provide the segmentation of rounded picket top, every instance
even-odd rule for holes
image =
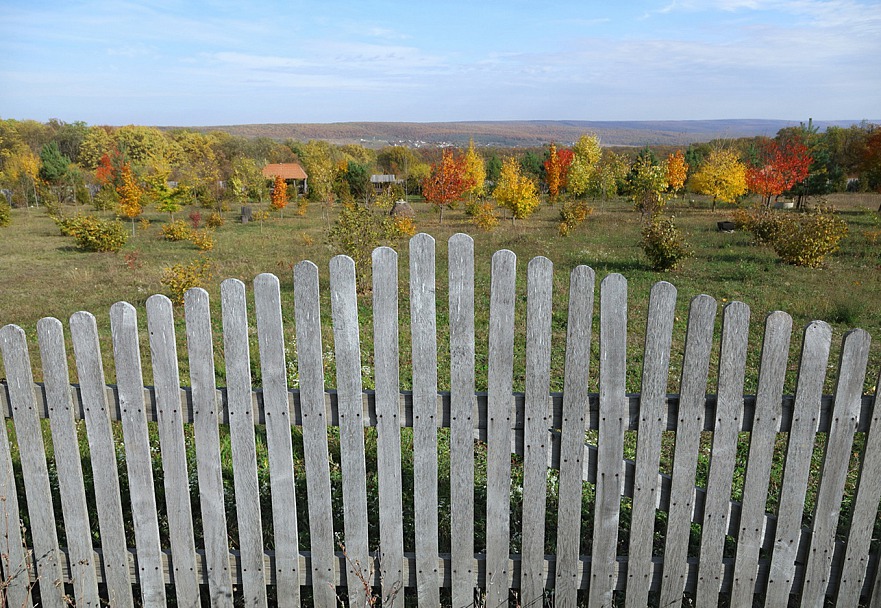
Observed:
[[[254,286],[256,291],[258,285],[264,287],[274,286],[279,289],[280,285],[280,280],[275,274],[271,273],[262,273],[257,275],[254,279]]]
[[[470,245],[473,249],[474,240],[471,236],[465,233],[457,233],[448,238],[448,246],[452,247],[456,245],[461,246],[466,246]]]
[[[354,259],[349,256],[344,254],[340,254],[332,257],[329,263],[329,267],[331,275],[338,274],[351,274],[353,277],[356,271]]]
[[[54,317],[43,317],[37,323],[37,329],[38,333],[46,333],[54,331],[63,331],[63,325],[61,321]]]
[[[435,239],[430,234],[426,233],[418,233],[409,239],[409,244],[411,248],[423,246],[429,246],[434,247],[435,243]]]
[[[184,306],[186,313],[197,308],[207,306],[209,301],[209,294],[203,287],[194,287],[186,290],[184,297]]]
[[[650,299],[655,297],[662,298],[671,298],[675,300],[678,294],[677,288],[670,282],[664,280],[653,283],[650,293]]]
[[[146,299],[146,307],[148,314],[166,313],[170,314],[173,308],[173,304],[169,298],[163,294],[155,294]]]
[[[245,289],[245,285],[241,280],[233,278],[225,279],[221,284],[221,296],[223,300],[225,300],[231,297],[239,296],[244,297]]]
[[[603,278],[600,285],[601,289],[606,289],[623,288],[626,293],[627,284],[627,280],[621,273],[610,273]]]
[[[295,265],[293,272],[295,284],[301,280],[307,280],[314,276],[317,281],[318,267],[314,262],[307,260],[303,260]]]
[[[78,329],[86,330],[89,329],[96,329],[97,323],[95,316],[90,311],[79,311],[72,314],[69,319],[69,324],[72,332]]]
[[[548,270],[549,271],[553,269],[553,262],[548,258],[544,256],[536,256],[531,259],[527,265],[527,270],[533,272],[544,270]]]
[[[15,324],[8,324],[0,328],[0,339],[3,339],[5,341],[14,339],[18,336],[24,337],[25,334],[23,329],[19,326]]]
[[[765,318],[765,325],[782,325],[788,328],[788,332],[792,329],[793,321],[790,314],[781,310],[776,310],[767,314]]]

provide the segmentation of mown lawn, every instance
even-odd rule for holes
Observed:
[[[781,263],[771,249],[754,245],[748,232],[719,233],[715,222],[730,218],[730,207],[711,211],[706,200],[676,200],[672,208],[678,226],[686,232],[695,255],[674,272],[652,272],[639,246],[640,218],[624,198],[596,204],[595,213],[566,239],[557,235],[558,208],[545,205],[531,218],[513,224],[507,219],[492,233],[479,232],[460,209],[446,212],[442,226],[435,212],[423,203],[415,203],[417,228],[437,239],[440,389],[448,389],[446,241],[453,233],[466,232],[475,238],[476,266],[478,390],[485,385],[490,261],[493,252],[505,247],[518,255],[518,299],[515,386],[522,391],[525,342],[526,263],[535,255],[547,256],[555,265],[552,389],[562,389],[569,271],[582,263],[596,269],[598,282],[610,272],[622,273],[629,282],[629,355],[628,390],[638,392],[645,321],[650,285],[662,279],[677,286],[679,299],[669,390],[676,391],[690,298],[705,292],[719,301],[718,330],[724,303],[734,300],[745,301],[753,310],[746,391],[754,393],[764,316],[780,308],[794,316],[794,329],[787,392],[793,392],[802,326],[819,318],[831,323],[835,333],[826,392],[833,391],[837,354],[844,331],[857,326],[881,337],[881,235],[881,216],[877,212],[879,195],[836,195],[829,199],[849,222],[850,231],[840,250],[819,269],[798,268]],[[188,242],[166,242],[158,234],[170,217],[148,209],[149,228],[138,228],[120,253],[79,253],[70,237],[64,237],[41,209],[13,210],[13,225],[0,230],[0,324],[20,324],[29,335],[36,377],[41,378],[36,346],[36,322],[45,315],[65,320],[75,311],[88,310],[97,317],[109,383],[114,380],[109,331],[109,306],[124,299],[142,310],[148,296],[165,291],[160,281],[164,267],[205,257],[212,261],[213,279],[206,285],[216,309],[215,320],[219,375],[223,375],[220,341],[219,286],[222,279],[235,277],[249,284],[260,272],[273,272],[282,279],[284,316],[290,336],[290,382],[296,381],[291,268],[300,260],[310,259],[318,265],[326,297],[328,259],[334,254],[324,235],[333,216],[312,205],[304,218],[287,211],[286,217],[242,225],[234,212],[226,212],[227,223],[215,232],[216,248],[204,255]],[[402,388],[409,388],[409,351],[406,238],[391,244],[400,252]],[[372,342],[369,294],[362,296],[362,355],[365,366],[365,387],[371,387]],[[873,390],[881,362],[881,348],[873,344],[865,390]],[[326,385],[334,386],[332,334],[329,327],[325,332]],[[145,381],[150,384],[149,347],[143,337]],[[261,382],[256,345],[252,351],[255,384]],[[185,353],[182,310],[178,316],[180,353]],[[176,215],[176,219],[186,218],[189,208]],[[184,361],[182,383],[188,384]],[[329,326],[329,311],[322,318]]]

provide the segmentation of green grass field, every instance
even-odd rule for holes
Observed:
[[[525,296],[517,303],[516,389],[523,390],[526,265],[533,256],[546,255],[555,265],[555,284],[552,389],[562,389],[569,271],[582,263],[596,269],[598,282],[610,272],[621,272],[629,282],[629,361],[628,390],[638,392],[644,327],[650,285],[659,280],[671,281],[679,290],[679,302],[674,337],[670,391],[677,390],[689,299],[706,292],[720,302],[718,330],[724,303],[734,300],[745,301],[753,310],[746,391],[754,393],[764,316],[773,310],[785,310],[795,318],[787,392],[793,392],[802,327],[815,318],[829,322],[835,331],[826,392],[832,392],[841,337],[851,327],[861,327],[877,338],[881,335],[881,236],[881,216],[877,212],[880,195],[852,194],[829,197],[850,226],[849,235],[821,269],[798,268],[781,263],[769,248],[756,246],[747,232],[719,233],[715,222],[730,218],[730,207],[711,211],[706,200],[675,200],[672,210],[678,226],[685,231],[695,254],[674,272],[652,272],[639,246],[640,217],[624,198],[596,204],[593,214],[566,239],[557,235],[559,207],[543,206],[530,218],[512,225],[509,219],[491,233],[480,232],[459,209],[446,212],[442,226],[435,212],[423,203],[415,203],[417,228],[437,239],[440,389],[449,389],[446,313],[446,241],[451,234],[465,231],[475,238],[476,261],[478,390],[485,389],[489,287],[490,255],[504,247],[518,254],[518,288]],[[72,238],[63,236],[42,209],[13,209],[13,223],[0,231],[0,324],[20,324],[29,335],[36,378],[41,379],[35,327],[40,317],[53,316],[65,321],[74,312],[87,309],[98,318],[108,382],[113,380],[108,307],[122,299],[141,309],[149,295],[164,292],[160,280],[164,267],[205,257],[211,260],[214,278],[205,286],[213,299],[220,383],[223,375],[220,334],[219,286],[222,279],[236,277],[248,284],[261,272],[276,273],[282,280],[284,319],[293,338],[292,266],[305,258],[316,262],[326,291],[328,261],[334,253],[324,237],[329,220],[318,206],[312,205],[304,218],[288,211],[285,218],[241,225],[233,212],[226,213],[227,223],[215,232],[216,248],[203,255],[189,242],[166,242],[158,236],[169,215],[147,210],[150,227],[139,228],[119,254],[77,252]],[[400,253],[402,335],[402,388],[409,388],[409,334],[407,330],[407,240],[391,243]],[[362,296],[362,355],[365,367],[365,387],[371,387],[372,342],[369,295]],[[334,386],[329,308],[324,313],[327,387]],[[865,390],[873,391],[881,362],[881,347],[873,344]],[[183,314],[179,310],[178,329],[181,357],[185,352]],[[145,382],[151,383],[147,340],[143,338]],[[260,382],[256,345],[252,351],[255,384]],[[290,380],[296,380],[296,366],[292,360]],[[191,209],[186,209],[175,216],[184,219]],[[182,383],[188,384],[184,361]]]

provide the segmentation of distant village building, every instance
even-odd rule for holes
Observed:
[[[374,189],[375,193],[379,194],[388,189],[391,185],[404,183],[402,179],[396,179],[396,175],[392,174],[375,174],[370,176],[370,181]]]
[[[263,176],[269,180],[273,180],[278,176],[282,177],[287,183],[296,187],[298,194],[305,195],[308,193],[307,174],[299,163],[273,163],[265,166],[262,171]]]

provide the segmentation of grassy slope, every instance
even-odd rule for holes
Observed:
[[[493,252],[504,247],[518,254],[518,288],[525,295],[526,264],[531,257],[544,254],[555,263],[553,389],[561,389],[569,270],[580,263],[593,266],[600,281],[609,272],[621,272],[629,281],[629,390],[639,391],[640,359],[649,289],[656,280],[670,280],[680,291],[670,389],[676,391],[689,299],[702,292],[711,295],[721,304],[738,298],[753,309],[747,392],[754,392],[763,320],[767,313],[781,308],[794,316],[791,371],[786,391],[793,392],[802,327],[814,318],[831,322],[835,333],[827,392],[833,391],[837,352],[845,330],[860,326],[876,337],[881,336],[881,309],[876,304],[881,288],[881,243],[873,244],[864,232],[881,228],[876,196],[854,195],[833,200],[850,224],[850,233],[839,253],[829,258],[825,269],[814,270],[782,265],[772,251],[752,245],[748,233],[717,233],[714,222],[728,217],[724,209],[711,213],[700,200],[696,209],[679,201],[675,210],[678,225],[688,233],[695,255],[678,270],[663,275],[649,270],[638,244],[639,218],[622,199],[604,204],[568,238],[557,237],[557,208],[544,207],[533,217],[514,226],[504,222],[494,233],[479,233],[459,210],[446,213],[443,226],[425,205],[417,204],[417,227],[437,238],[440,385],[448,389],[448,350],[446,346],[446,239],[455,232],[468,232],[475,237],[477,265],[478,390],[485,387],[486,358],[485,353],[490,259]],[[13,225],[1,231],[0,277],[0,325],[16,323],[26,328],[38,379],[40,375],[35,330],[37,319],[52,315],[65,321],[76,310],[89,310],[97,316],[108,379],[112,383],[113,371],[109,333],[109,306],[122,299],[138,307],[144,324],[143,304],[148,296],[161,291],[161,268],[201,256],[190,242],[170,243],[159,239],[159,229],[169,216],[148,211],[151,227],[138,231],[120,254],[81,253],[74,249],[72,239],[62,236],[41,210],[13,210]],[[217,246],[210,254],[216,276],[207,287],[213,301],[219,373],[223,372],[220,347],[219,283],[222,278],[235,277],[249,284],[260,272],[273,272],[282,278],[284,316],[289,336],[293,336],[292,266],[301,259],[312,259],[319,267],[323,290],[327,287],[327,265],[332,253],[324,241],[325,219],[314,205],[306,217],[277,217],[264,224],[240,225],[229,212],[227,224],[216,233]],[[525,348],[525,297],[517,302],[517,384],[522,391],[523,352]],[[363,359],[368,366],[372,360],[369,295],[361,302]],[[407,243],[394,244],[400,253],[401,315],[406,323]],[[881,348],[873,344],[866,390],[873,389],[881,362]],[[409,333],[402,327],[402,367],[407,368]],[[183,323],[178,314],[179,353],[185,358]],[[256,347],[252,347],[255,381],[260,382]],[[326,328],[324,350],[332,352],[332,333]],[[149,356],[145,357],[145,381],[150,384]],[[328,387],[334,384],[331,364],[327,371]],[[408,370],[401,369],[404,386],[409,386]],[[329,322],[329,307],[323,312],[325,324]],[[141,350],[149,353],[145,335]]]

